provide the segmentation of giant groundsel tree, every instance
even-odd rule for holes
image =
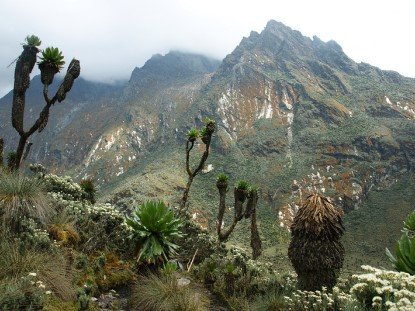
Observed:
[[[300,208],[291,226],[291,231],[292,239],[289,246],[288,254],[292,264],[298,276],[298,285],[301,290],[306,290],[310,291],[319,290],[324,286],[330,289],[335,285],[343,264],[344,256],[345,251],[340,239],[344,232],[344,228],[342,222],[343,211],[335,206],[326,198],[318,194],[314,194],[307,197],[304,203]]]
[[[224,227],[224,216],[226,209],[226,194],[228,190],[228,176],[222,173],[223,174],[218,175],[216,185],[219,192],[219,205],[216,223],[216,229],[219,242],[225,242],[234,230],[238,222],[239,222],[244,218],[251,218],[251,239],[252,255],[253,259],[257,259],[260,255],[262,251],[262,244],[258,230],[256,219],[256,211],[258,200],[258,188],[249,186],[249,183],[243,180],[238,181],[234,188],[234,208],[233,206],[234,213],[232,222],[226,230]]]
[[[16,61],[14,80],[12,112],[12,124],[20,136],[18,145],[16,151],[16,157],[10,165],[13,170],[18,170],[24,157],[29,153],[31,144],[27,144],[29,137],[37,131],[40,133],[45,127],[48,121],[50,108],[57,102],[62,102],[72,87],[74,80],[80,75],[80,64],[78,60],[74,59],[70,62],[65,76],[57,91],[53,97],[49,97],[48,88],[53,81],[54,76],[63,68],[64,63],[62,53],[56,48],[51,47],[44,50],[38,64],[41,74],[41,81],[44,87],[43,90],[44,99],[46,103],[39,116],[31,127],[25,130],[24,124],[25,108],[25,95],[30,83],[30,75],[36,63],[37,55],[40,51],[39,47],[41,43],[40,39],[33,35],[27,37],[23,46],[23,51]]]

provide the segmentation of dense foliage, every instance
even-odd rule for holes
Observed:
[[[43,52],[42,50],[42,55],[38,58],[40,58],[39,66],[41,67],[47,65],[55,67],[58,71],[60,71],[65,63],[64,58],[61,51],[60,52],[58,48],[52,47],[47,47]]]
[[[137,261],[142,261],[156,264],[168,260],[170,256],[174,254],[178,247],[174,242],[174,239],[180,238],[182,235],[180,229],[182,225],[182,221],[175,216],[174,212],[167,207],[163,202],[155,202],[149,201],[137,207],[132,216],[133,217],[127,219],[127,223],[132,229],[132,235],[138,240],[137,248],[138,256]]]
[[[415,212],[412,212],[407,218],[404,223],[403,233],[401,237],[397,243],[395,249],[396,257],[394,257],[390,251],[386,248],[386,253],[390,260],[393,264],[396,270],[408,273],[415,276]]]

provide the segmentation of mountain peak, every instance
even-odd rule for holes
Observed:
[[[270,20],[266,25],[265,30],[268,31],[276,31],[274,30],[281,31],[293,31],[292,29],[281,22],[273,20]]]
[[[218,71],[226,73],[244,63],[250,59],[256,59],[258,67],[262,67],[261,62],[265,59],[278,61],[280,69],[285,68],[288,62],[294,65],[292,67],[308,66],[310,62],[321,62],[345,72],[352,74],[356,73],[357,67],[356,63],[347,56],[339,44],[333,40],[326,42],[323,41],[316,36],[312,39],[289,27],[280,22],[271,19],[261,33],[251,32],[250,36],[243,39],[236,49],[224,59],[223,65]]]
[[[158,54],[153,55],[141,68],[136,67],[133,71],[131,76],[130,83],[139,84],[150,82],[156,80],[159,82],[186,77],[191,77],[195,75],[209,73],[213,72],[219,67],[220,61],[198,54],[173,50],[164,55]]]
[[[290,39],[301,40],[305,40],[309,41],[311,40],[307,37],[302,35],[300,31],[296,30],[293,29],[280,22],[274,20],[270,20],[261,34],[264,35],[271,34],[281,39],[292,40]]]

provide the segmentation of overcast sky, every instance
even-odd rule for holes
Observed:
[[[415,77],[415,0],[352,0],[344,1],[322,0],[255,0],[251,1],[235,0],[103,0],[0,0],[0,97],[12,89],[14,66],[7,67],[21,52],[21,43],[28,34],[36,34],[42,39],[42,47],[57,46],[62,50],[67,62],[74,57],[81,61],[81,75],[87,79],[109,82],[128,78],[134,67],[141,66],[155,53],[165,54],[170,50],[180,50],[200,53],[220,59],[232,51],[244,36],[248,36],[251,30],[262,31],[269,19],[280,21],[310,37],[316,35],[324,41],[335,40],[352,59],[369,63],[382,69],[395,70],[406,76]]]

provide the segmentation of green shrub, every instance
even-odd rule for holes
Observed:
[[[224,254],[218,252],[207,258],[193,270],[195,276],[201,281],[212,288],[212,290],[224,300],[226,300],[231,297],[244,297],[248,299],[252,299],[259,294],[263,294],[271,288],[278,287],[282,281],[277,279],[270,263],[262,263],[251,259],[249,255],[243,250],[239,248],[232,247]],[[287,283],[284,279],[284,283]]]
[[[394,268],[398,271],[406,272],[412,275],[415,275],[415,212],[412,212],[407,218],[404,223],[403,233],[396,245],[395,250],[396,257],[394,257],[390,251],[386,248],[386,254],[394,266]]]
[[[70,239],[68,244],[76,244],[76,247],[89,254],[99,251],[110,252],[115,252],[126,257],[132,256],[133,251],[130,244],[131,228],[126,224],[126,220],[123,214],[114,206],[108,203],[104,203],[92,204],[88,201],[82,199],[83,192],[79,185],[73,182],[68,178],[61,178],[55,175],[47,174],[45,178],[55,186],[50,189],[49,195],[53,198],[54,205],[58,212],[58,216],[48,220],[48,228],[52,230],[52,226],[56,225],[58,231]],[[78,234],[80,239],[78,241]]]
[[[46,292],[34,284],[32,284],[33,280],[30,276],[26,276],[19,279],[12,279],[0,280],[0,310],[4,311],[37,310],[43,310],[43,297]]]
[[[67,176],[62,177],[52,174],[46,174],[42,175],[47,191],[53,193],[58,194],[65,200],[74,200],[81,201],[87,194],[78,183],[74,182],[71,177]]]
[[[321,310],[334,311],[338,311],[343,310],[341,306],[347,303],[353,302],[355,306],[360,306],[356,300],[349,294],[339,292],[337,287],[333,293],[327,291],[327,288],[323,287],[320,291],[304,291],[298,290],[294,292],[287,296],[284,296],[284,301],[286,310],[292,310],[296,311],[309,310],[317,311]],[[362,308],[357,308],[353,310],[362,310]]]
[[[180,230],[182,226],[182,221],[175,216],[174,212],[169,209],[163,202],[156,202],[150,201],[137,207],[133,214],[133,217],[127,219],[127,224],[133,229],[132,234],[137,240],[138,261],[143,261],[149,263],[160,263],[168,260],[171,255],[174,254],[178,246],[172,241],[183,236]]]
[[[70,177],[61,177],[51,174],[39,175],[45,182],[48,193],[52,200],[58,215],[47,219],[47,226],[50,233],[54,238],[60,241],[64,244],[73,245],[85,252],[90,254],[96,251],[108,251],[115,252],[129,256],[132,252],[129,244],[130,228],[126,223],[124,215],[114,206],[108,203],[91,204],[91,200],[87,200],[88,194],[79,184],[74,182]],[[91,189],[89,184],[87,188]]]
[[[366,310],[414,310],[415,306],[415,281],[413,276],[403,272],[398,272],[379,269],[369,266],[362,266],[364,273],[354,274],[346,280],[343,280],[329,292],[326,287],[316,291],[303,291],[299,290],[285,293],[284,298],[286,310],[300,311],[305,310],[312,310],[316,311],[323,310],[331,311]]]
[[[176,241],[179,246],[179,252],[178,256],[182,262],[190,262],[194,256],[193,264],[195,265],[200,263],[214,253],[218,253],[223,251],[223,248],[218,248],[217,239],[206,230],[202,229],[199,224],[190,219],[186,218],[183,221],[183,226],[180,228],[184,236],[176,240]]]
[[[398,272],[379,269],[367,265],[362,267],[364,273],[352,275],[347,285],[340,289],[336,288],[333,291],[345,302],[344,298],[346,294],[352,296],[347,300],[356,300],[362,305],[369,309],[380,310],[414,310],[415,306],[415,281],[414,277],[404,272]]]
[[[50,239],[48,232],[40,227],[38,223],[36,223],[33,219],[29,218],[23,218],[20,222],[21,223],[20,227],[21,231],[19,234],[19,238],[25,248],[28,246],[34,248],[44,251],[57,252],[57,244]]]
[[[69,207],[70,209],[73,203],[76,213],[76,220],[75,227],[80,235],[81,239],[78,247],[82,249],[84,252],[91,253],[98,251],[110,251],[129,256],[132,252],[130,244],[130,238],[131,232],[130,227],[126,224],[126,220],[123,214],[110,204],[97,204],[93,205],[87,204],[77,205],[76,202],[70,202]],[[76,208],[80,206],[80,210]]]

